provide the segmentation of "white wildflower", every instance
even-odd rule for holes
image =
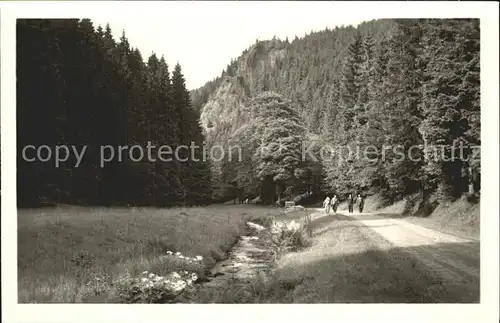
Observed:
[[[179,279],[179,280],[172,281],[170,280],[166,281],[165,286],[167,289],[176,294],[182,291],[187,285],[187,283],[183,280]]]
[[[198,261],[202,261],[203,259],[204,258],[200,255],[198,255],[194,258]]]
[[[182,254],[180,252],[176,252],[175,254],[176,256],[180,256]]]
[[[144,277],[140,280],[143,282],[148,282],[149,281],[148,278]]]
[[[149,271],[145,271],[141,273],[144,275],[149,273],[147,272]]]
[[[150,273],[149,276],[149,278],[154,278],[156,275],[154,273]]]
[[[300,224],[295,221],[292,221],[288,222],[286,227],[287,227],[288,230],[293,231],[298,231],[300,228]]]
[[[167,251],[167,253],[166,251],[167,255],[171,255],[174,253],[171,251]]]
[[[190,278],[191,278],[192,281],[196,281],[198,279],[198,275],[196,273],[192,273]]]
[[[184,289],[187,285],[187,283],[186,282],[182,280],[178,280],[178,281],[174,283],[174,288],[176,291],[180,291]]]

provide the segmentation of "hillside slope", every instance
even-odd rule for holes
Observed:
[[[263,91],[271,91],[279,93],[292,101],[311,131],[321,130],[313,124],[319,120],[322,109],[330,104],[329,97],[337,85],[334,81],[340,74],[349,44],[354,38],[357,30],[363,35],[369,35],[378,42],[389,36],[394,27],[394,23],[390,20],[380,20],[362,23],[357,29],[352,26],[342,27],[311,33],[301,38],[297,38],[293,41],[274,39],[257,42],[243,51],[241,56],[231,62],[220,76],[202,87],[191,92],[193,106],[201,112],[201,122],[209,137],[214,138],[228,129],[234,129],[240,126],[239,112],[242,105],[248,102],[249,98]]]
[[[247,129],[252,117],[249,113],[253,98],[264,92],[273,92],[281,96],[299,116],[301,126],[307,129],[301,146],[315,144],[313,176],[322,178],[322,183],[310,179],[308,183],[319,195],[336,192],[344,196],[350,193],[381,193],[389,205],[407,195],[424,192],[423,197],[436,193],[439,200],[459,198],[465,191],[474,194],[480,190],[480,155],[474,153],[474,147],[480,147],[479,22],[473,19],[416,19],[382,20],[365,22],[356,27],[350,26],[313,32],[300,39],[258,41],[230,63],[220,77],[191,92],[193,106],[200,111],[200,120],[208,144],[227,147],[233,138],[247,131],[247,137],[253,134]],[[214,183],[231,183],[244,190],[234,179],[243,174],[234,174],[234,164],[213,162],[212,179]],[[275,199],[279,200],[282,192],[291,191],[301,192],[292,183],[281,190],[276,190]],[[449,158],[457,153],[458,146],[466,147],[463,158]],[[333,158],[317,156],[325,149]],[[255,173],[251,175],[258,182],[264,182]],[[258,195],[257,184],[253,186],[252,194]],[[366,148],[375,148],[375,152],[366,152]],[[343,149],[348,149],[349,156],[343,155]],[[385,147],[393,148],[387,154]],[[279,143],[279,136],[273,139]]]

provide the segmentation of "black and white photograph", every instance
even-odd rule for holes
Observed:
[[[498,17],[488,25],[477,15],[451,17],[401,16],[366,11],[363,3],[352,5],[329,2],[143,2],[109,2],[85,11],[63,10],[71,5],[61,1],[42,15],[24,15],[20,5],[11,21],[12,54],[12,106],[5,106],[2,70],[2,118],[8,109],[9,121],[2,120],[2,221],[10,216],[16,236],[8,243],[16,245],[17,286],[8,293],[21,304],[296,304],[483,304],[489,288],[498,289],[498,265],[483,261],[499,259],[485,250],[485,217],[498,218],[498,200],[488,200],[498,185],[498,125],[485,125],[485,108],[498,114],[498,102],[486,107],[483,73],[493,65],[493,94],[498,98],[498,36],[491,66],[483,60],[485,29],[498,24]],[[485,134],[496,143],[496,149],[485,145]],[[498,230],[487,235],[491,242],[498,241]],[[493,310],[498,318],[497,301],[488,300]],[[5,35],[2,29],[2,69]],[[484,167],[487,156],[496,159]],[[483,270],[497,276],[485,278]]]

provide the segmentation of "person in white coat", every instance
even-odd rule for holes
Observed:
[[[330,210],[330,198],[327,196],[324,201],[323,206],[325,209],[325,213],[328,214]]]

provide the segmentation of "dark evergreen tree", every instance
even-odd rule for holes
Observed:
[[[203,141],[197,114],[189,106],[189,97],[182,80],[181,104],[171,83],[167,63],[153,54],[144,65],[140,51],[131,47],[123,30],[118,43],[114,41],[110,26],[95,28],[89,19],[19,19],[17,25],[17,69],[18,199],[18,206],[35,206],[45,202],[76,204],[125,205],[154,205],[158,206],[208,202],[210,191],[210,173],[206,163],[195,164],[182,170],[173,162],[162,162],[157,159],[157,151],[151,150],[151,161],[147,154],[148,142],[155,146],[163,145],[178,146],[182,137]],[[77,159],[72,153],[67,161],[54,168],[54,162],[26,161],[21,154],[27,145],[54,147],[58,145],[74,146],[80,152],[85,148],[83,158],[76,168]],[[114,148],[114,159],[101,166],[101,148],[108,145]],[[130,148],[138,144],[144,152],[144,157],[133,161],[129,158]],[[184,187],[181,182],[182,176],[189,176],[190,172],[197,178],[196,186]],[[194,196],[203,195],[202,199],[181,199],[181,189]],[[140,158],[137,148],[132,158]],[[183,126],[186,133],[181,133],[179,125]]]
[[[423,99],[421,106],[425,118],[421,126],[421,130],[426,146],[426,162],[425,169],[429,184],[433,190],[437,188],[441,198],[455,198],[468,189],[469,175],[469,167],[477,170],[478,160],[467,162],[472,155],[471,147],[480,144],[479,67],[479,21],[466,19],[427,20],[427,29],[423,41],[426,47],[423,59],[427,61],[426,70],[426,81],[422,89],[423,93]],[[459,147],[467,147],[462,152]]]

